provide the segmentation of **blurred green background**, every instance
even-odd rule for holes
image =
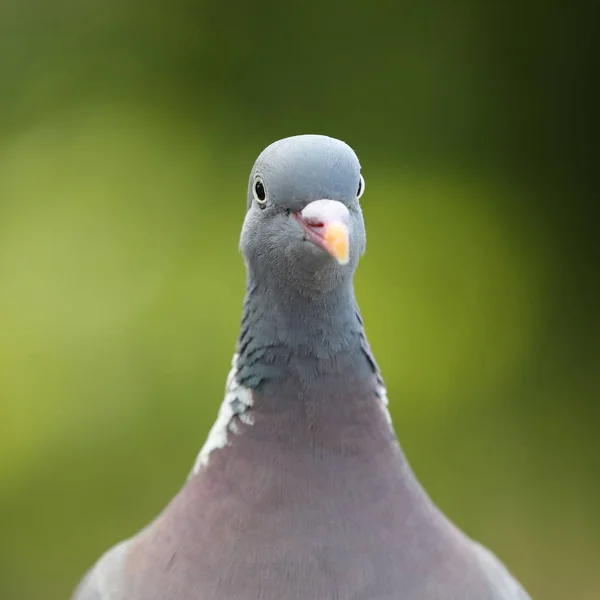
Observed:
[[[138,530],[158,513],[183,483],[220,404],[237,333],[244,287],[244,269],[236,247],[244,212],[248,172],[258,152],[274,139],[298,133],[325,133],[348,141],[359,154],[368,187],[363,201],[369,248],[357,275],[357,292],[371,342],[387,382],[395,425],[410,462],[435,501],[468,533],[493,548],[536,599],[600,599],[600,437],[600,283],[594,115],[599,104],[593,86],[597,20],[591,4],[455,2],[250,2],[105,0],[101,2],[5,0],[0,4],[0,600],[66,599],[83,573],[108,546]]]

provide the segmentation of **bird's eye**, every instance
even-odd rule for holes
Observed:
[[[263,206],[266,204],[266,200],[267,196],[265,186],[261,178],[257,177],[254,181],[252,189],[254,199],[259,205]]]
[[[358,186],[357,195],[357,199],[358,199],[364,194],[365,188],[365,183],[364,179],[362,175],[360,175],[360,178]]]

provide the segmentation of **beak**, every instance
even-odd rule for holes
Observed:
[[[349,263],[349,212],[346,206],[341,202],[328,199],[322,199],[311,202],[301,211],[294,214],[303,229],[308,240],[325,250],[329,254],[341,265]]]

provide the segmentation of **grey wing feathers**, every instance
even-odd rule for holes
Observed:
[[[500,560],[489,550],[481,544],[474,541],[475,551],[480,562],[482,568],[486,574],[490,587],[494,594],[492,598],[499,600],[531,600],[531,598],[520,584],[509,572]]]
[[[124,579],[124,563],[128,541],[124,541],[107,551],[86,574],[73,594],[70,600],[125,600]]]

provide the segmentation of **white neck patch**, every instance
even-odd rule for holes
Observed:
[[[389,401],[388,401],[386,388],[382,385],[378,384],[376,388],[376,394],[380,402],[380,406],[388,423],[389,427],[393,430],[392,418],[388,408]]]
[[[225,397],[220,407],[217,418],[197,458],[189,477],[196,475],[208,462],[210,455],[214,450],[226,447],[229,443],[229,433],[240,434],[239,424],[233,418],[238,417],[241,422],[247,425],[253,425],[253,415],[249,412],[253,404],[252,390],[237,383],[237,367],[238,353],[233,355],[232,366],[227,378]]]

